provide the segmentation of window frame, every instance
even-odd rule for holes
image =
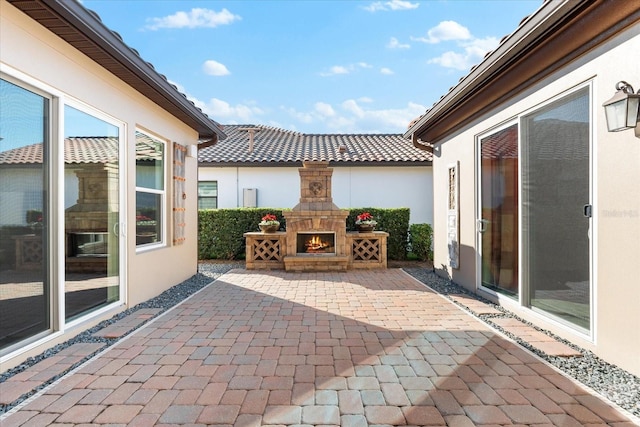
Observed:
[[[202,181],[198,181],[198,195],[197,199],[198,203],[198,210],[203,209],[218,209],[218,181],[216,180],[200,180]],[[200,193],[200,188],[201,184],[205,184],[207,183],[215,183],[216,187],[216,195],[214,196],[201,196]],[[208,207],[201,208],[200,205],[200,201],[203,200],[207,200],[210,199],[214,199],[215,201],[215,207],[212,208]]]
[[[157,241],[148,243],[137,243],[137,236],[135,242],[136,252],[141,252],[152,249],[166,247],[168,242],[167,231],[168,218],[167,209],[168,169],[168,150],[170,146],[169,140],[140,127],[136,127],[134,133],[135,147],[138,147],[137,134],[140,133],[152,139],[156,142],[161,143],[163,147],[162,158],[162,189],[156,189],[138,185],[137,170],[135,172],[136,179],[135,194],[136,198],[139,193],[145,194],[160,195],[160,200],[157,215],[160,216],[158,228],[161,235]],[[136,199],[134,211],[134,230],[137,230],[136,218],[138,210]],[[138,159],[136,153],[135,158],[136,163]],[[137,164],[133,167],[137,168]]]

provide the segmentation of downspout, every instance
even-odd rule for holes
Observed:
[[[417,137],[416,133],[411,134],[411,140],[414,147],[421,150],[426,151],[432,154],[433,154],[434,150],[434,148],[433,144],[424,142],[420,140],[421,139]]]

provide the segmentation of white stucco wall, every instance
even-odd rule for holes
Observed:
[[[593,268],[592,285],[593,332],[588,336],[554,322],[508,299],[501,299],[503,303],[526,319],[565,338],[640,376],[640,328],[634,327],[640,323],[640,194],[640,138],[631,130],[613,133],[607,131],[602,103],[613,95],[617,81],[626,80],[637,88],[640,84],[640,68],[637,56],[629,52],[640,52],[640,24],[540,82],[529,90],[465,127],[449,138],[438,143],[434,155],[434,234],[435,266],[458,283],[472,290],[477,289],[476,175],[475,150],[476,138],[494,127],[501,125],[563,93],[588,82],[592,88],[592,189],[594,212],[591,231]],[[460,161],[460,269],[451,269],[448,265],[446,219],[448,179],[447,165]]]
[[[120,180],[122,185],[123,202],[120,207],[124,214],[124,257],[121,266],[121,274],[124,279],[123,301],[126,305],[120,307],[132,306],[154,296],[192,276],[197,270],[197,159],[186,157],[186,242],[182,245],[172,246],[172,179],[167,179],[167,204],[164,211],[167,221],[167,246],[143,252],[136,251],[135,240],[135,132],[138,127],[152,132],[171,142],[175,141],[184,145],[197,144],[198,133],[167,112],[75,49],[5,1],[0,0],[0,39],[2,43],[0,54],[0,65],[3,71],[22,82],[29,83],[54,96],[54,103],[63,103],[69,100],[96,110],[124,126],[125,168]],[[68,180],[59,173],[54,182],[53,199],[65,205],[77,196],[77,188],[57,199]],[[166,174],[170,177],[173,157],[171,145],[167,144]],[[63,206],[59,206],[56,215],[58,224],[62,224]],[[84,324],[97,321],[89,316]],[[64,338],[66,332],[55,337],[58,341]],[[54,283],[53,295],[61,283]],[[64,268],[59,264],[53,268]]]
[[[340,208],[374,207],[387,208],[410,208],[410,223],[433,223],[432,202],[433,177],[431,167],[427,166],[408,167],[370,167],[366,166],[348,167],[331,164],[333,168],[332,187],[333,202]],[[218,181],[218,208],[233,208],[243,206],[243,188],[257,188],[257,207],[291,208],[299,202],[300,194],[300,179],[297,167],[199,167],[199,181]]]

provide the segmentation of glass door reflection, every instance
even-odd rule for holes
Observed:
[[[518,151],[518,126],[514,124],[480,140],[480,191],[481,209],[479,223],[479,229],[481,237],[481,286],[515,298],[518,294]]]
[[[65,106],[65,302],[65,316],[67,321],[119,300],[119,241],[118,234],[119,212],[119,127],[69,106]]]

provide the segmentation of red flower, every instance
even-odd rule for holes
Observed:
[[[262,221],[277,221],[277,217],[275,215],[271,214],[266,214],[266,215],[262,217]]]
[[[373,220],[373,216],[368,212],[365,212],[357,216],[357,221],[369,221]]]

